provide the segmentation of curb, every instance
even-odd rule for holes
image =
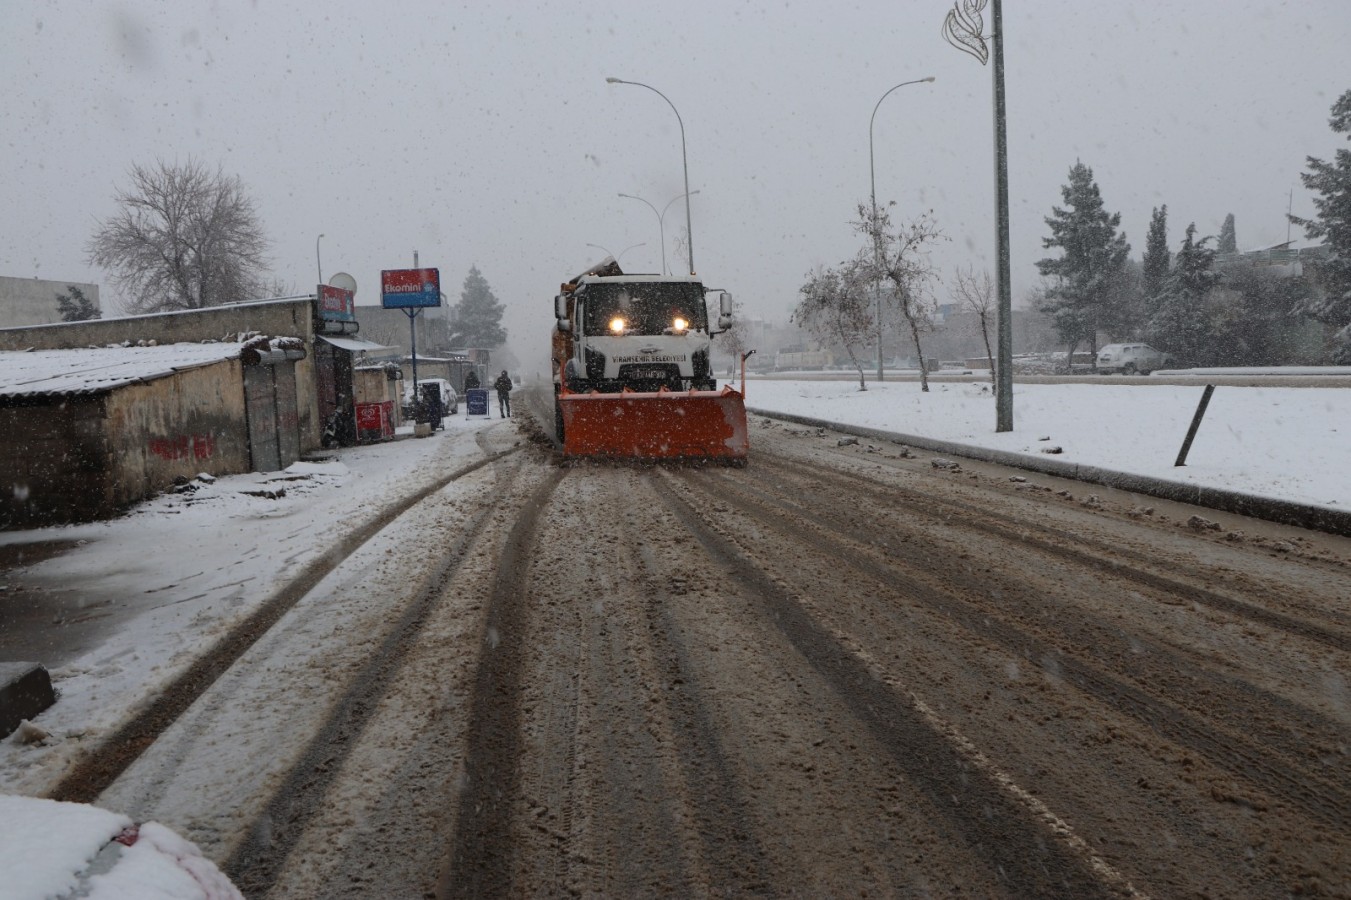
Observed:
[[[1351,511],[1258,496],[1222,489],[1115,471],[1089,465],[1051,459],[1041,459],[1018,453],[838,423],[796,415],[747,407],[747,413],[937,452],[1105,486],[1130,492],[1351,538]]]

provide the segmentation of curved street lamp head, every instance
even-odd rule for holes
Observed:
[[[887,90],[878,100],[873,109],[869,124],[870,197],[872,218],[869,224],[874,231],[874,257],[876,262],[879,253],[880,246],[876,232],[878,217],[876,195],[873,130],[877,112],[885,98],[901,87],[914,84],[935,82],[935,76],[929,76],[900,83]],[[875,287],[877,298],[876,322],[877,330],[877,377],[879,382],[883,380],[884,370],[882,338],[882,309],[881,292]],[[982,5],[986,0],[978,0]]]
[[[629,81],[613,77],[606,77],[607,84],[625,84],[643,87],[656,93],[668,104],[676,116],[680,130],[681,140],[682,164],[685,190],[687,229],[686,233],[689,273],[694,274],[693,252],[692,245],[692,227],[689,198],[690,194],[689,185],[687,153],[683,120],[674,104],[666,95],[656,88],[645,83]]]
[[[602,250],[608,256],[618,262],[622,255],[630,250],[638,247],[645,246],[645,242],[639,243],[626,247],[617,254],[613,253],[601,245],[587,242],[586,246]]]

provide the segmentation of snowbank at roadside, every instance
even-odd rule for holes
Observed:
[[[749,381],[746,403],[752,409],[783,412],[840,423],[1033,455],[1058,447],[1057,458],[1106,469],[1311,504],[1351,509],[1351,390],[1339,388],[1217,387],[1183,468],[1173,466],[1202,395],[1203,387],[1143,384],[1015,384],[1013,432],[995,433],[995,400],[987,383],[933,383],[925,394],[916,381],[872,383],[862,392],[855,381]]]

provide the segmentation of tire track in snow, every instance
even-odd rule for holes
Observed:
[[[910,579],[907,587],[917,599],[973,634],[1005,648],[1011,656],[1035,659],[1055,659],[1063,681],[1143,724],[1181,746],[1187,747],[1236,777],[1256,785],[1273,798],[1290,802],[1325,824],[1342,829],[1351,828],[1351,795],[1327,781],[1320,773],[1285,759],[1277,759],[1237,733],[1221,731],[1169,702],[1101,670],[1087,662],[1059,652],[1057,648],[1024,628],[1012,625],[985,610],[933,588],[918,579]],[[818,531],[812,535],[816,552],[821,552],[882,584],[892,583],[899,573],[893,568],[864,558],[853,548]],[[802,515],[786,494],[776,508],[759,507],[743,498],[733,498],[726,492],[717,495],[760,523],[790,539],[801,540],[801,529],[791,526],[791,519]]]
[[[874,492],[882,488],[907,504],[914,513],[950,526],[956,518],[962,526],[979,530],[1005,541],[1016,541],[1117,578],[1126,578],[1152,589],[1164,591],[1193,602],[1322,644],[1338,651],[1351,651],[1351,633],[1262,607],[1150,570],[1158,561],[1145,553],[1091,539],[1082,534],[1071,534],[1035,521],[1013,518],[988,508],[889,483],[885,485],[861,475],[838,471],[826,472],[789,457],[767,454],[776,464],[817,481],[837,484],[852,492],[859,489]],[[1130,559],[1134,566],[1126,566],[1097,554],[1109,554]],[[1264,593],[1263,598],[1284,606],[1287,598]],[[1323,611],[1330,619],[1337,620],[1335,609]]]
[[[165,687],[161,694],[74,766],[46,795],[52,800],[91,803],[149,748],[161,733],[171,725],[293,607],[344,560],[403,513],[451,483],[521,449],[511,448],[470,464],[387,506],[353,531],[336,542],[330,552],[315,559],[289,583],[278,590],[253,613],[235,626],[211,649]]]
[[[521,677],[525,668],[524,626],[528,612],[526,604],[529,561],[538,542],[539,520],[567,470],[554,470],[528,499],[509,535],[498,566],[498,574],[489,603],[482,655],[475,683],[467,741],[465,785],[456,817],[456,829],[447,864],[438,880],[436,897],[505,896],[511,894],[513,871],[511,827],[520,778]]]
[[[954,836],[979,850],[1014,892],[1045,897],[1084,898],[1137,894],[1122,877],[1105,878],[1104,874],[1116,872],[1095,856],[1086,856],[1007,786],[987,770],[978,770],[979,777],[972,777],[967,755],[919,708],[874,676],[866,663],[812,617],[789,590],[761,571],[748,557],[702,517],[670,484],[661,483],[658,488],[681,522],[712,557],[760,599],[765,614],[820,675],[833,685],[842,702],[890,753],[894,764],[909,777],[911,786],[923,794]],[[679,480],[683,488],[695,488],[696,480],[685,476]],[[961,800],[954,803],[956,785],[961,785]]]
[[[304,833],[307,821],[323,808],[330,784],[339,777],[370,716],[375,713],[402,669],[405,651],[461,568],[474,539],[482,533],[484,523],[496,510],[487,504],[465,526],[458,522],[447,526],[446,532],[460,534],[425,580],[413,602],[408,604],[395,624],[351,680],[352,686],[335,704],[324,723],[279,785],[261,816],[247,830],[247,835],[222,868],[241,889],[252,895],[266,894]]]

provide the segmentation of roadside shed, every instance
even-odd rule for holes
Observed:
[[[301,444],[294,363],[306,355],[302,340],[251,336],[241,341],[0,352],[0,528],[23,527],[103,518],[172,485],[177,478],[282,469],[299,458]]]

